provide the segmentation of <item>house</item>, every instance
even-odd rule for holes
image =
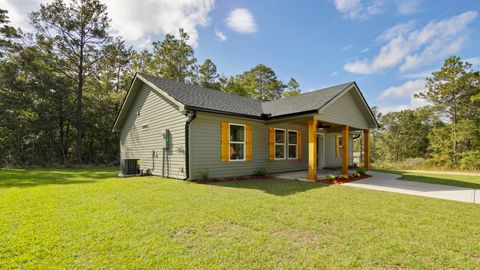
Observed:
[[[346,173],[353,160],[353,140],[364,134],[363,138],[368,138],[369,129],[379,127],[376,119],[355,82],[346,83],[292,97],[265,102],[143,74],[136,74],[128,91],[114,125],[113,131],[119,132],[122,174],[136,173],[138,163],[141,170],[150,170],[154,175],[182,179],[199,179],[206,170],[210,177],[230,177],[250,175],[265,169],[271,173],[308,170],[308,179],[316,180],[317,169],[327,166],[342,166],[342,173]],[[368,147],[368,140],[364,140],[364,153],[365,167],[369,168]]]

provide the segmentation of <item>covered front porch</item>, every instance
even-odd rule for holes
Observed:
[[[350,170],[353,164],[353,141],[357,139],[360,140],[362,153],[362,158],[360,163],[355,164],[362,167],[368,171],[370,166],[369,149],[369,138],[370,130],[367,125],[364,129],[361,125],[356,127],[343,123],[334,123],[319,119],[322,116],[318,114],[313,114],[306,117],[304,116],[296,118],[288,119],[288,122],[307,126],[306,147],[307,152],[303,157],[307,159],[308,163],[308,169],[288,172],[278,173],[273,174],[273,176],[279,178],[314,181],[326,179],[328,175],[344,175],[354,173],[356,170]],[[332,158],[336,163],[332,166]]]

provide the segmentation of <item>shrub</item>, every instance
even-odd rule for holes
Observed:
[[[208,171],[208,169],[206,170],[201,171],[201,180],[205,182],[205,183],[209,183],[208,182],[210,178],[210,175]]]
[[[462,156],[460,162],[460,167],[461,169],[474,170],[480,170],[480,150],[475,150],[477,151],[469,151],[462,153]]]
[[[335,176],[331,174],[330,173],[327,177],[327,181],[328,180],[332,181],[335,180]]]
[[[357,173],[361,175],[365,175],[365,169],[362,167],[357,167],[356,170]]]
[[[264,168],[262,168],[260,169],[255,172],[255,176],[267,176],[268,174],[268,170]]]
[[[362,175],[359,173],[355,173],[354,172],[353,177],[357,178],[355,177],[359,177]]]

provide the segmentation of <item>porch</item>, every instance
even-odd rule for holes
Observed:
[[[297,171],[271,174],[273,178],[288,179],[303,181],[312,181],[306,178],[308,178],[308,170],[300,170],[302,171]],[[321,169],[316,171],[316,177],[319,181],[320,180],[326,179],[328,175],[338,175],[340,171],[334,170],[327,170]],[[355,171],[350,169],[348,173],[354,173]]]
[[[307,117],[303,116],[286,120],[291,123],[307,126],[306,130],[307,134],[305,144],[307,145],[304,158],[308,161],[308,170],[303,170],[279,173],[272,174],[274,177],[279,178],[316,181],[325,179],[329,175],[343,175],[353,173],[356,170],[349,170],[353,164],[353,148],[354,140],[359,139],[361,152],[361,161],[356,164],[362,167],[369,171],[369,144],[370,130],[368,125],[357,124],[347,121],[344,123],[338,123],[328,122],[322,119],[321,115],[313,114]],[[327,162],[333,158],[339,163],[331,165]],[[326,167],[339,167],[339,170],[327,170]],[[330,159],[325,157],[330,155]],[[325,146],[327,141],[328,147]]]

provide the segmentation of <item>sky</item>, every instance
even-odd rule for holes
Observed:
[[[328,0],[304,1],[282,0],[266,1],[208,0],[101,0],[107,5],[109,14],[112,19],[112,34],[120,35],[136,49],[149,48],[152,41],[162,40],[167,33],[176,33],[181,26],[191,35],[191,44],[195,49],[196,56],[200,63],[208,57],[217,65],[217,70],[226,75],[238,74],[260,63],[272,67],[280,79],[286,82],[292,77],[299,81],[302,93],[350,81],[356,81],[370,106],[377,106],[382,113],[416,108],[427,103],[423,100],[413,98],[413,94],[425,89],[424,80],[431,72],[440,68],[447,57],[456,55],[473,64],[474,69],[480,69],[480,0]],[[29,12],[39,9],[40,4],[50,0],[0,0],[0,7],[8,10],[13,25],[29,29],[27,18]]]

